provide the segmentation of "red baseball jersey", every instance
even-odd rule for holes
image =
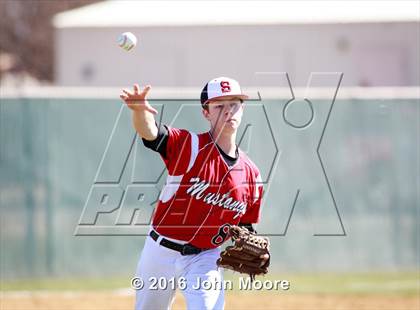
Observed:
[[[220,246],[227,238],[228,226],[243,223],[251,224],[259,222],[261,200],[263,192],[263,188],[259,170],[253,162],[240,149],[238,158],[234,164],[229,167],[209,132],[198,134],[181,129],[166,127],[168,131],[167,143],[165,153],[162,157],[168,171],[166,184],[161,193],[153,217],[152,225],[155,230],[162,235],[174,239],[186,241],[199,248],[214,248]]]

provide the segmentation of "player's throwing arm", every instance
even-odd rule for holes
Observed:
[[[158,113],[157,110],[152,107],[146,99],[147,95],[152,86],[148,85],[140,92],[139,85],[135,84],[133,88],[133,93],[126,89],[123,89],[120,97],[127,105],[133,112],[133,124],[136,130],[140,135],[143,138],[147,140],[154,140],[157,136],[158,130],[156,126],[154,116]]]

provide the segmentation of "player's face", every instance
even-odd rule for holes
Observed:
[[[216,100],[208,102],[208,109],[203,111],[204,116],[209,120],[212,129],[218,132],[227,132],[234,133],[240,125],[243,113],[243,103],[239,98],[225,99],[222,100]]]

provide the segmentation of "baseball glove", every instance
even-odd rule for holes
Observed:
[[[234,245],[226,247],[217,261],[217,265],[220,267],[247,274],[254,280],[256,275],[267,274],[270,261],[269,244],[269,239],[264,237],[253,234],[246,229],[238,226],[230,226],[229,230],[229,234],[232,238]]]

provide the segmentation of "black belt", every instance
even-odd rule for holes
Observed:
[[[162,237],[162,238],[159,244],[167,248],[177,251],[181,253],[181,255],[189,255],[198,254],[207,249],[201,249],[194,246],[190,244],[179,244]],[[157,241],[159,237],[159,234],[153,230],[151,230],[149,234],[151,238],[155,241]]]

